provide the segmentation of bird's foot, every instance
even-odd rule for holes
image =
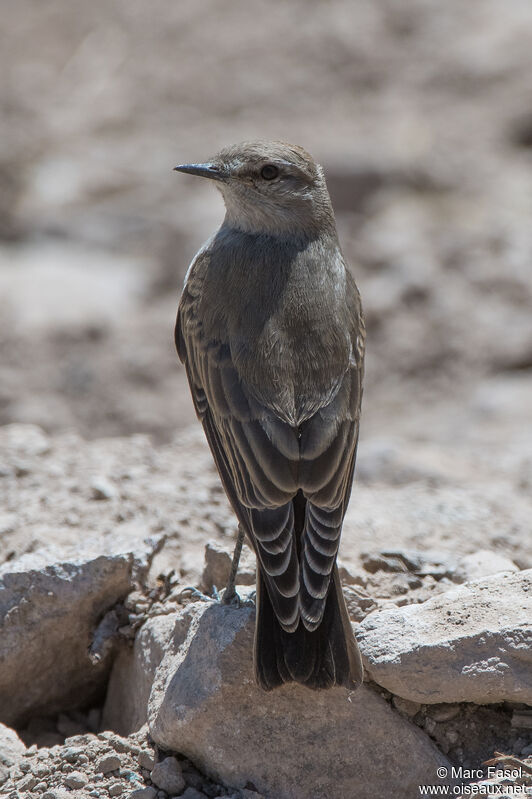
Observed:
[[[245,598],[243,598],[238,594],[233,586],[232,588],[226,588],[221,595],[216,591],[217,595],[222,604],[235,608],[248,607],[253,607],[255,604],[255,600],[256,592],[254,591]]]
[[[186,586],[180,591],[179,597],[188,595],[189,596],[202,601],[210,602],[215,601],[219,601],[219,596],[217,590],[215,596],[211,597],[205,594],[194,586]]]

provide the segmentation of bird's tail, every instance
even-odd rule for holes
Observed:
[[[363,668],[360,653],[354,637],[344,600],[337,567],[335,565],[329,588],[322,622],[316,630],[310,631],[305,628],[301,619],[295,631],[291,633],[284,631],[276,616],[260,569],[258,569],[256,606],[257,610],[254,655],[255,673],[258,684],[265,690],[270,690],[284,683],[295,681],[313,689],[329,688],[335,685],[356,689],[363,681]]]

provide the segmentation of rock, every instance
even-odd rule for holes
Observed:
[[[422,731],[398,714],[370,688],[363,686],[354,694],[340,688],[315,693],[293,683],[266,694],[255,685],[252,667],[252,647],[255,609],[247,607],[236,609],[213,603],[197,603],[188,607],[176,618],[177,640],[169,638],[165,657],[156,672],[149,704],[150,735],[161,748],[181,752],[212,778],[235,787],[244,788],[250,780],[259,792],[270,799],[322,799],[326,797],[364,795],[370,783],[373,799],[409,799],[417,793],[419,784],[432,780],[436,767],[448,765],[447,761]],[[183,621],[188,616],[189,623],[186,640],[182,641]],[[341,764],[336,770],[331,768],[331,762]]]
[[[138,761],[140,766],[148,771],[152,770],[155,764],[154,754],[152,750],[146,749],[140,752],[138,756]]]
[[[91,482],[91,495],[93,499],[103,501],[113,499],[116,495],[116,489],[105,477],[95,477]]]
[[[418,703],[409,701],[397,696],[393,696],[393,705],[401,714],[406,716],[410,718],[414,717],[419,711],[421,709],[421,705]]]
[[[112,754],[102,756],[98,759],[95,765],[95,770],[100,773],[105,774],[116,770],[120,768],[121,762],[119,756]]]
[[[410,572],[422,577],[429,575],[437,579],[444,577],[451,577],[456,567],[456,561],[450,553],[430,552],[421,552],[406,549],[398,551],[367,552],[361,553],[361,559],[364,569],[372,574],[379,571],[392,572]]]
[[[504,572],[515,572],[519,570],[515,563],[511,560],[503,555],[489,550],[481,550],[472,554],[462,557],[457,563],[455,571],[453,575],[453,581],[460,583],[481,578],[494,574]]]
[[[186,629],[179,633],[175,620],[172,616],[160,616],[152,619],[140,629],[135,638],[133,649],[121,649],[113,666],[107,692],[101,724],[108,729],[113,729],[122,735],[127,735],[141,728],[147,721],[147,707],[154,674],[163,657],[167,643],[173,632],[184,640]]]
[[[460,586],[420,604],[375,611],[364,619],[356,633],[368,674],[377,683],[398,696],[420,703],[448,703],[465,701],[480,704],[506,701],[532,704],[532,570],[510,574],[500,574]]]
[[[115,796],[119,796],[123,794],[124,788],[122,784],[117,782],[111,784],[108,788],[108,792],[111,797]]]
[[[155,799],[157,792],[153,787],[149,786],[147,787],[135,790],[128,795],[128,799]]]
[[[9,767],[15,765],[23,756],[27,748],[14,730],[0,723],[0,766],[4,766]]]
[[[338,567],[340,578],[342,585],[358,585],[365,588],[367,584],[367,576],[357,571],[340,559],[338,559]]]
[[[202,590],[209,592],[215,587],[219,590],[225,588],[229,577],[232,561],[232,553],[216,541],[212,540],[206,543],[205,552],[205,562],[201,584]],[[253,554],[245,543],[242,550],[237,577],[237,582],[242,585],[255,585],[255,560]]]
[[[192,787],[188,787],[181,795],[180,799],[207,799],[205,794]]]
[[[182,792],[185,786],[185,782],[181,770],[181,766],[175,757],[168,757],[155,765],[150,776],[152,781],[156,786],[170,794],[177,794]]]
[[[65,777],[64,780],[65,785],[70,788],[75,789],[83,788],[87,783],[88,781],[86,776],[80,772],[72,772]]]
[[[430,718],[439,723],[449,721],[456,717],[460,712],[460,705],[456,704],[436,704],[428,707],[426,711]]]
[[[378,607],[377,603],[363,588],[355,588],[351,585],[343,586],[343,592],[349,616],[352,621],[360,622],[371,612]]]
[[[0,697],[0,720],[8,724],[23,724],[30,714],[48,715],[92,702],[105,682],[110,663],[108,657],[97,663],[90,662],[88,651],[94,630],[99,620],[109,608],[126,596],[133,586],[133,582],[146,572],[155,543],[134,537],[126,542],[118,537],[105,556],[88,540],[78,545],[78,552],[67,557],[57,549],[40,550],[0,566]]]

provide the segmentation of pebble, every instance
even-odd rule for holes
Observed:
[[[70,788],[75,789],[84,787],[87,784],[88,780],[86,776],[80,772],[71,772],[64,780],[65,785]]]
[[[124,792],[124,788],[121,782],[116,782],[111,784],[108,788],[108,792],[111,797],[119,796]]]
[[[129,794],[127,799],[155,799],[157,792],[155,789],[150,786],[144,788],[138,789]]]
[[[113,485],[106,479],[102,477],[96,477],[91,482],[91,495],[94,500],[103,501],[112,499],[116,495],[116,491]]]
[[[40,782],[35,786],[33,790],[40,793],[47,791],[48,787],[48,783],[46,782]]]
[[[34,764],[31,769],[35,777],[42,778],[48,776],[50,773],[50,766],[44,763],[39,762]]]
[[[396,709],[401,713],[411,718],[417,714],[421,707],[420,704],[403,698],[398,696],[394,696],[393,700],[393,704]]]
[[[530,755],[532,755],[532,744],[529,744],[521,749],[520,753],[521,755],[526,757]]]
[[[205,794],[192,787],[188,787],[181,796],[180,799],[207,799]]]
[[[141,767],[151,772],[155,765],[154,754],[152,750],[148,749],[144,749],[139,753],[138,758],[138,762]]]
[[[460,710],[460,704],[436,704],[427,708],[427,714],[430,715],[433,720],[437,722],[443,722],[451,720],[459,714]]]
[[[108,743],[112,746],[114,750],[120,753],[124,753],[136,748],[135,745],[124,739],[114,732],[106,730],[98,734],[99,739]]]
[[[151,773],[151,779],[156,786],[170,794],[178,794],[182,792],[185,787],[185,782],[183,778],[180,765],[175,757],[168,757],[155,765]]]
[[[38,779],[31,774],[30,774],[19,782],[18,789],[30,791],[37,785]]]
[[[100,757],[97,761],[95,767],[97,771],[105,774],[120,768],[121,762],[118,756],[111,754]]]

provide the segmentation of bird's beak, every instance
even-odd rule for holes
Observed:
[[[202,164],[185,164],[174,167],[174,170],[203,177],[210,178],[216,180],[223,180],[226,176],[215,164],[209,163],[204,163]]]

